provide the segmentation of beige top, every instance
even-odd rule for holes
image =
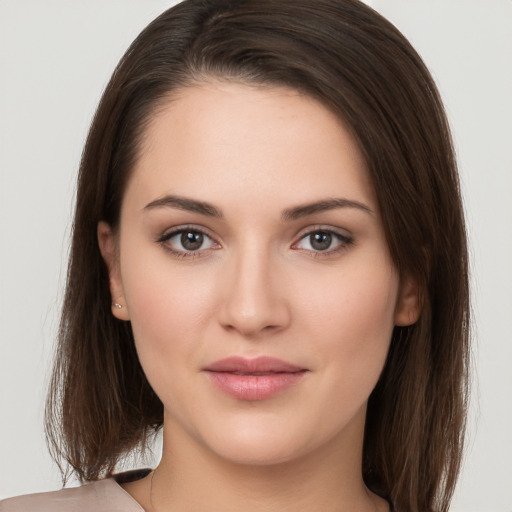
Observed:
[[[89,483],[79,487],[62,489],[58,491],[32,494],[15,497],[0,501],[0,512],[144,512],[143,508],[122,488],[120,484],[141,479],[149,473],[149,469],[136,470],[118,474],[110,478]]]

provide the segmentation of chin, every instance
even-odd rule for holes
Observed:
[[[310,435],[303,431],[294,431],[293,427],[262,425],[253,424],[246,428],[227,428],[217,435],[203,440],[219,457],[236,464],[252,466],[267,466],[285,463],[293,460],[297,460],[313,452],[321,446],[325,440],[320,439],[317,432]]]
[[[220,447],[216,447],[216,451],[217,455],[229,462],[239,465],[246,466],[270,466],[285,463],[296,459],[303,455],[304,447],[295,446],[284,446],[281,441],[271,442],[259,442],[254,440],[251,442],[232,442],[227,445]]]

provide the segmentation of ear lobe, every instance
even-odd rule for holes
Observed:
[[[395,326],[408,326],[414,324],[418,319],[422,310],[419,294],[419,287],[416,282],[416,281],[409,277],[405,277],[401,283],[395,311]]]
[[[127,321],[130,320],[130,316],[124,295],[124,291],[119,266],[119,261],[117,251],[117,243],[116,238],[109,224],[103,221],[99,221],[97,228],[98,243],[100,251],[107,268],[109,276],[109,285],[112,301],[112,314],[118,319]]]

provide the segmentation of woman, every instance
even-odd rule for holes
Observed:
[[[147,510],[348,510],[447,511],[456,480],[462,451],[466,391],[468,303],[466,242],[458,181],[448,127],[436,89],[419,57],[396,29],[368,7],[354,0],[239,0],[185,1],[160,16],[144,30],[124,56],[107,87],[90,130],[80,170],[72,248],[58,354],[48,405],[47,430],[57,460],[68,464],[87,486],[9,500],[0,504],[0,510]],[[161,462],[157,469],[112,476],[121,457],[142,445],[161,427],[165,435]]]

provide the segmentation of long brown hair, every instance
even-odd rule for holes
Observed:
[[[117,226],[124,189],[137,157],[145,126],[159,106],[175,89],[213,78],[262,85],[285,85],[314,97],[339,116],[351,130],[359,143],[376,191],[391,255],[400,274],[411,276],[419,283],[422,312],[416,325],[395,328],[385,369],[369,400],[364,444],[363,475],[368,487],[392,502],[397,511],[447,512],[460,467],[466,413],[469,330],[468,267],[465,229],[455,160],[449,129],[437,89],[423,62],[399,31],[375,11],[356,0],[186,0],[157,17],[135,40],[118,65],[104,93],[92,123],[80,165],[73,236],[56,359],[47,405],[46,427],[50,448],[57,462],[68,464],[83,482],[110,475],[122,457],[147,442],[148,436],[163,425],[163,406],[151,388],[138,361],[130,325],[112,317],[107,273],[97,245],[96,230],[100,219]]]

